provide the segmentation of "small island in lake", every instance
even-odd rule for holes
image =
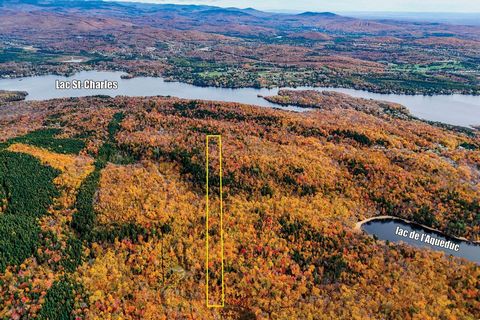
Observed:
[[[0,103],[8,102],[19,101],[25,100],[25,99],[28,94],[27,92],[21,91],[12,91],[0,90]]]

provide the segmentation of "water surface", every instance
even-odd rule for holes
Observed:
[[[374,235],[381,240],[386,240],[397,243],[399,242],[403,242],[418,248],[427,248],[438,251],[442,251],[449,255],[465,258],[480,265],[480,245],[450,237],[415,224],[411,224],[397,219],[375,219],[365,223],[360,227],[369,234]],[[459,245],[454,249],[449,249],[431,244],[421,240],[422,238],[422,234],[425,241],[428,237],[443,240],[446,244],[448,240],[452,245],[451,247]],[[419,239],[417,240],[410,238],[411,231],[419,234]],[[407,237],[405,237],[396,233],[400,229],[406,231]],[[458,247],[458,251],[454,250]]]
[[[0,89],[7,90],[20,90],[28,92],[27,100],[45,100],[55,98],[78,97],[101,94],[112,96],[122,95],[129,96],[173,96],[188,99],[212,100],[233,102],[301,111],[306,109],[294,107],[282,107],[269,102],[258,96],[277,95],[279,88],[267,89],[244,88],[236,89],[209,87],[200,87],[178,82],[165,82],[162,78],[148,77],[139,77],[131,79],[121,79],[123,72],[91,71],[83,71],[69,77],[64,77],[53,75],[39,76],[14,79],[0,79]],[[402,104],[409,109],[414,116],[424,119],[462,126],[480,125],[480,96],[462,95],[458,94],[429,96],[418,95],[380,94],[359,90],[338,88],[312,87],[284,88],[284,89],[301,90],[311,89],[321,91],[325,90],[345,93],[355,97],[388,101]],[[55,89],[55,80],[74,80],[103,80],[118,81],[120,87],[116,90],[61,90]]]

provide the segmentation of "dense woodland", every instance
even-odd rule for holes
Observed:
[[[63,99],[40,102],[14,102],[0,105],[0,319],[9,319],[435,319],[476,319],[480,313],[480,268],[476,264],[440,253],[377,240],[353,229],[359,220],[379,215],[393,215],[431,226],[448,234],[480,241],[480,138],[477,130],[439,127],[411,118],[402,107],[337,95],[303,92],[294,96],[284,91],[277,99],[318,108],[303,114],[236,104],[163,98],[98,97]],[[207,309],[205,298],[205,135],[220,134],[223,139],[223,172],[225,247],[225,309]],[[211,188],[218,191],[218,162],[212,155]]]

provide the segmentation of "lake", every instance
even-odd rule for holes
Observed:
[[[12,79],[0,79],[0,89],[7,90],[19,90],[28,92],[27,100],[44,100],[56,98],[77,97],[102,94],[112,96],[122,95],[129,96],[173,96],[188,99],[212,100],[233,102],[298,111],[305,111],[305,109],[294,107],[281,107],[265,100],[257,95],[267,96],[277,94],[279,88],[267,89],[243,88],[233,89],[210,87],[200,87],[178,82],[165,82],[162,78],[146,77],[140,77],[129,79],[120,79],[124,72],[94,71],[83,71],[69,77],[51,75]],[[473,125],[480,125],[480,96],[462,95],[458,94],[452,95],[438,95],[434,96],[387,94],[380,94],[359,90],[338,88],[310,87],[284,88],[284,89],[330,91],[345,93],[355,97],[388,101],[402,104],[408,108],[413,115],[419,118],[467,127]],[[74,80],[101,80],[118,81],[119,88],[115,90],[97,90],[71,89],[61,90],[55,89],[55,80]]]
[[[442,251],[449,255],[465,258],[480,265],[480,245],[446,236],[442,234],[415,224],[406,222],[400,219],[388,218],[377,218],[369,221],[361,225],[361,229],[367,233],[375,236],[381,240],[386,240],[397,243],[403,242],[418,248],[428,248],[433,250]],[[417,239],[414,237],[418,234]]]

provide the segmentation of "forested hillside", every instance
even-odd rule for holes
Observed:
[[[480,241],[480,139],[477,131],[442,128],[411,118],[402,106],[350,99],[346,96],[308,93],[296,96],[285,93],[269,99],[317,107],[313,112],[297,113],[236,104],[163,98],[92,97],[36,102],[14,102],[0,106],[0,231],[0,319],[10,319],[264,319],[476,319],[480,313],[479,266],[471,262],[404,245],[378,241],[353,229],[358,220],[380,215],[392,215],[415,221],[453,235]],[[223,168],[226,306],[222,309],[207,309],[205,301],[205,139],[207,134],[223,135]],[[211,173],[212,189],[218,188],[219,178]]]

